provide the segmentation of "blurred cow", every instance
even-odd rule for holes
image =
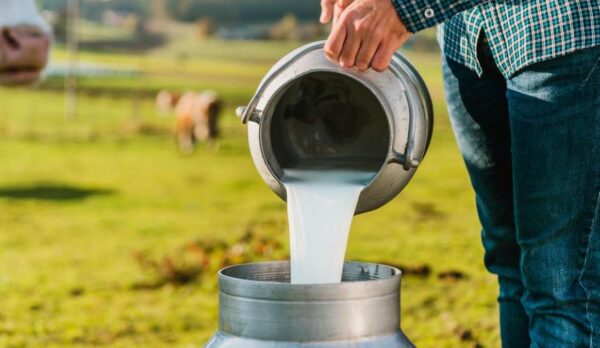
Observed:
[[[181,96],[175,106],[176,124],[176,136],[180,150],[184,153],[190,153],[193,149],[196,141],[205,141],[214,139],[219,135],[218,126],[218,118],[222,108],[222,103],[214,91],[206,91],[200,93],[188,92]]]
[[[28,85],[38,80],[43,69],[46,65],[51,41],[51,28],[39,13],[34,0],[0,0],[0,84],[11,86]]]

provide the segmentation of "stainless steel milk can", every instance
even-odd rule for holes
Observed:
[[[316,42],[297,49],[282,59],[268,72],[248,106],[238,108],[237,114],[248,126],[249,143],[252,157],[261,176],[271,189],[282,198],[286,200],[286,191],[282,183],[283,169],[308,165],[318,165],[371,170],[377,174],[361,194],[356,210],[356,214],[376,209],[390,201],[406,186],[425,156],[431,137],[433,122],[432,104],[426,86],[414,68],[400,53],[396,53],[388,70],[384,72],[347,70],[326,60],[323,50],[324,42]]]
[[[322,348],[350,347],[355,348],[401,348],[413,346],[400,329],[400,271],[392,267],[375,264],[347,262],[344,267],[342,283],[333,284],[303,285],[290,284],[290,262],[268,262],[233,266],[219,272],[219,331],[205,347],[210,348]]]

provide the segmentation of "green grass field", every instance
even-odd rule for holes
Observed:
[[[33,90],[0,90],[0,347],[201,347],[217,328],[216,273],[207,274],[183,285],[140,287],[135,285],[153,280],[156,275],[141,267],[133,255],[142,252],[156,259],[179,254],[181,246],[196,240],[218,239],[236,241],[249,229],[272,236],[287,249],[287,222],[285,205],[263,183],[254,169],[247,149],[245,129],[233,115],[234,107],[250,98],[258,82],[274,61],[299,44],[250,42],[245,43],[191,42],[187,45],[181,42],[154,52],[136,55],[83,52],[82,60],[141,70],[141,77],[82,79],[78,118],[65,120],[60,80],[50,80]],[[427,81],[436,104],[436,128],[430,152],[413,181],[400,196],[382,209],[355,218],[346,259],[398,264],[408,271],[403,279],[402,302],[403,328],[419,347],[499,347],[495,278],[485,273],[473,195],[447,120],[437,54],[408,53]],[[228,106],[222,117],[223,137],[217,144],[199,146],[192,156],[178,154],[170,130],[173,119],[156,114],[150,95],[161,88],[188,89],[214,88],[223,96]],[[58,47],[52,58],[60,61],[66,54]],[[451,271],[460,276],[446,276]]]

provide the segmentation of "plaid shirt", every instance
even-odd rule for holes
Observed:
[[[526,66],[600,44],[600,0],[392,0],[400,17],[409,30],[413,33],[438,24],[438,39],[445,55],[449,58],[470,68],[480,74],[482,70],[477,58],[477,42],[483,29],[498,67],[505,77],[509,77]]]

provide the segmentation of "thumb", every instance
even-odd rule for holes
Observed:
[[[324,24],[329,22],[332,19],[333,15],[333,9],[335,4],[335,0],[321,0],[321,8],[322,12],[321,13],[320,22]]]

